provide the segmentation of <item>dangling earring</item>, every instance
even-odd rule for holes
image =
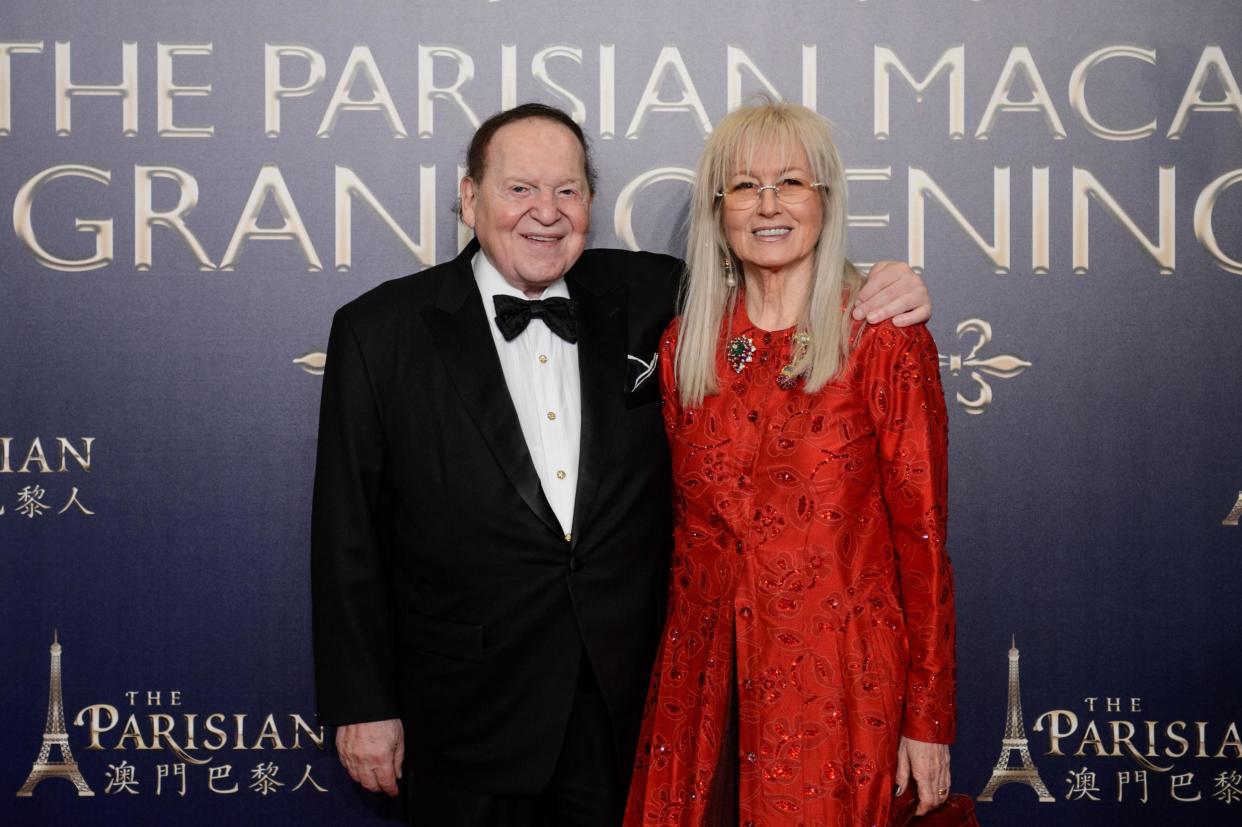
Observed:
[[[737,287],[737,279],[731,252],[727,252],[723,260],[723,265],[725,277],[725,283],[727,287],[731,289]]]

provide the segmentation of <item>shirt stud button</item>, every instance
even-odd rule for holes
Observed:
[[[557,417],[556,413],[553,411],[548,411],[546,415],[549,421],[555,421]]]
[[[545,364],[549,361],[547,355],[541,354],[538,356],[538,360],[541,364]]]
[[[557,470],[556,475],[557,479],[564,480],[568,474],[563,470]]]

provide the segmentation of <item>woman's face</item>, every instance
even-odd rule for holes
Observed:
[[[778,272],[804,267],[811,268],[824,220],[823,198],[819,191],[809,186],[815,181],[809,161],[801,146],[789,152],[771,140],[753,152],[749,169],[736,169],[726,182],[724,202],[721,206],[723,227],[726,239],[747,273]],[[758,200],[753,206],[738,208],[738,201],[762,187]],[[804,199],[798,203],[789,203],[786,194],[795,199],[799,190]],[[782,186],[781,197],[767,185]]]

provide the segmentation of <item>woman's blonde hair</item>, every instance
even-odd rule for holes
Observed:
[[[788,157],[796,156],[798,148],[805,152],[815,181],[823,183],[816,197],[823,198],[823,226],[814,253],[814,274],[809,300],[797,325],[798,332],[810,335],[809,345],[793,367],[804,377],[804,391],[817,392],[841,370],[850,351],[850,308],[862,278],[846,258],[846,200],[844,171],[825,119],[805,106],[765,99],[727,114],[713,130],[699,160],[691,196],[686,263],[688,274],[681,296],[681,320],[675,367],[680,399],[684,406],[700,406],[705,396],[718,392],[716,349],[732,332],[722,329],[722,322],[731,317],[740,294],[741,266],[727,244],[721,221],[722,199],[717,197],[739,170],[747,170],[758,147],[775,144]],[[730,287],[726,282],[725,257],[731,259],[739,284]]]

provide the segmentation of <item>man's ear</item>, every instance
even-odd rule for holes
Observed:
[[[472,178],[466,176],[461,179],[459,186],[459,195],[461,211],[461,219],[470,229],[475,229],[475,210],[478,194],[476,185]]]

